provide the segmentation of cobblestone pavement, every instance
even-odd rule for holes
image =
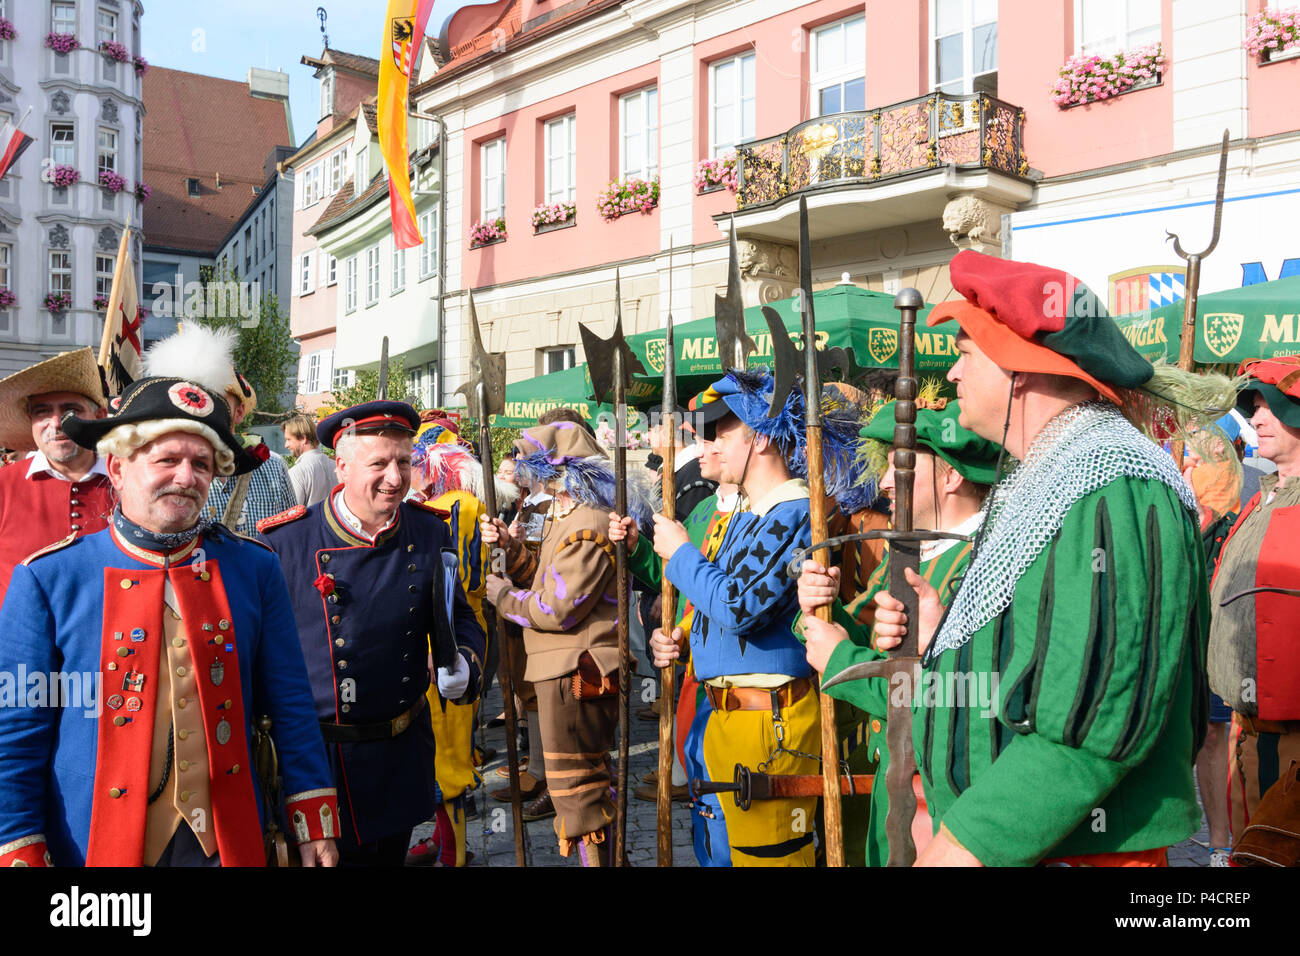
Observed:
[[[495,769],[505,767],[505,737],[503,728],[486,730],[486,745],[499,751],[483,770],[485,785],[473,793],[479,816],[467,821],[468,850],[474,855],[470,866],[514,866],[513,822],[509,804],[486,798],[485,791],[507,785],[507,779],[496,774]],[[629,863],[635,867],[653,867],[657,861],[656,804],[638,799],[629,792],[627,844]],[[644,704],[634,695],[632,707],[629,789],[634,788],[641,777],[658,766],[658,723],[635,718],[635,712]],[[525,823],[531,866],[577,866],[576,861],[563,859],[559,853],[552,818]],[[691,844],[690,813],[685,803],[673,803],[673,866],[698,866]],[[1208,829],[1205,825],[1191,838],[1170,848],[1169,861],[1170,866],[1209,867]],[[483,707],[488,718],[502,711],[500,689],[494,684]],[[412,838],[421,839],[434,832],[431,823],[416,828]]]

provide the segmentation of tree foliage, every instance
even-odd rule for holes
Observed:
[[[233,328],[238,336],[234,353],[235,367],[249,382],[257,393],[259,411],[274,414],[287,411],[283,398],[295,372],[298,356],[290,331],[288,314],[280,309],[277,296],[270,292],[263,293],[258,301],[250,303],[248,291],[240,291],[243,299],[226,307],[204,309],[198,320],[213,328]],[[201,271],[205,302],[227,304],[227,297],[208,295],[209,284],[239,282],[228,272],[218,268]]]
[[[333,391],[334,400],[331,404],[338,410],[378,399],[378,370],[358,370],[353,384]],[[389,366],[387,400],[407,402],[419,410],[421,403],[417,395],[411,391],[408,380],[405,374],[402,358],[390,359]]]

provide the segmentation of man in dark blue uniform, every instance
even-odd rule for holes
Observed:
[[[435,746],[424,694],[433,679],[443,699],[468,704],[479,693],[485,637],[466,599],[457,575],[457,551],[439,511],[424,504],[404,501],[410,482],[412,439],[420,423],[415,410],[403,402],[374,401],[340,411],[319,423],[319,441],[335,449],[341,483],[325,500],[309,508],[299,506],[258,524],[266,542],[281,556],[326,748],[337,785],[341,823],[339,847],[342,865],[403,865],[411,829],[435,814]]]

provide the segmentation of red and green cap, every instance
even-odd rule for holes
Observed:
[[[1127,341],[1097,295],[1082,282],[1062,270],[1031,263],[1012,261],[967,250],[958,253],[949,264],[952,287],[965,298],[938,304],[930,311],[927,322],[931,326],[953,318],[990,359],[1006,370],[1063,375],[1085,381],[1114,403],[1122,404],[1118,390],[1139,388],[1151,379],[1155,369]]]
[[[1248,419],[1255,413],[1254,395],[1258,394],[1263,398],[1271,412],[1285,425],[1291,428],[1300,428],[1300,355],[1264,359],[1248,360],[1241,365],[1237,374],[1248,376],[1250,380],[1238,395],[1237,407],[1239,412]]]

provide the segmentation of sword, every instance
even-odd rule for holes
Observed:
[[[800,288],[798,306],[802,317],[803,357],[803,378],[806,412],[806,431],[812,550],[824,549],[828,537],[822,447],[820,366],[828,369],[837,356],[819,354],[816,348],[815,319],[812,294],[811,255],[806,197],[801,196],[799,210],[800,256]],[[822,759],[823,807],[828,867],[844,867],[840,769],[833,698],[819,693]],[[790,393],[797,387],[799,377],[799,357],[776,311],[766,306],[762,311],[772,333],[774,356],[774,389],[768,413],[772,418],[781,412]],[[831,620],[831,607],[818,608],[818,616],[827,622]]]
[[[1229,131],[1225,128],[1222,138],[1213,223],[1212,236],[1207,246],[1201,252],[1189,253],[1184,250],[1177,235],[1167,231],[1166,237],[1173,240],[1175,254],[1186,261],[1184,313],[1181,335],[1178,367],[1184,371],[1192,371],[1201,261],[1214,250],[1219,239],[1225,186],[1229,139]],[[1181,471],[1183,462],[1184,449],[1182,440],[1172,443],[1171,454]]]
[[[657,862],[660,867],[672,867],[671,810],[671,782],[673,759],[673,705],[676,688],[676,670],[673,661],[661,669],[661,687],[659,721],[659,748],[657,806]],[[675,352],[672,315],[673,263],[674,245],[670,242],[668,310],[665,334],[664,384],[661,409],[661,428],[665,430],[662,476],[662,513],[666,519],[675,520],[675,487],[676,407]],[[671,636],[676,620],[676,592],[666,573],[667,560],[664,560],[661,578],[661,626],[665,635]]]
[[[504,413],[506,366],[506,353],[488,353],[483,345],[471,291],[468,299],[469,323],[471,330],[470,378],[456,390],[466,398],[469,413],[478,423],[478,450],[484,470],[484,501],[489,517],[498,515],[495,491],[495,469],[488,421],[490,415]],[[506,726],[507,761],[513,822],[516,866],[528,866],[522,810],[522,800],[516,740],[516,716],[511,674],[513,651],[510,641],[501,639],[494,610],[489,606],[484,607],[489,637],[501,649],[498,676],[503,698]],[[387,340],[385,336],[381,361],[381,387],[387,383]],[[503,547],[499,545],[491,551],[494,565]]]
[[[611,337],[605,340],[582,323],[579,327],[594,389],[599,400],[612,390],[615,409],[615,510],[620,517],[627,514],[626,426],[627,422],[626,391],[632,373],[646,374],[645,369],[632,353],[626,341],[622,325],[620,276],[616,268],[615,281],[615,327]],[[619,762],[617,791],[614,866],[623,866],[625,858],[628,772],[630,741],[629,733],[630,653],[628,630],[629,600],[629,576],[626,541],[621,539],[616,545],[616,582],[618,602],[617,630],[619,649]]]
[[[699,794],[733,793],[736,806],[746,812],[754,800],[801,798],[822,795],[824,791],[824,777],[818,774],[802,775],[777,775],[754,771],[741,764],[735,764],[733,782],[717,782],[694,778],[692,782],[692,792]],[[840,792],[842,796],[858,796],[871,794],[874,778],[870,773],[841,776]]]

